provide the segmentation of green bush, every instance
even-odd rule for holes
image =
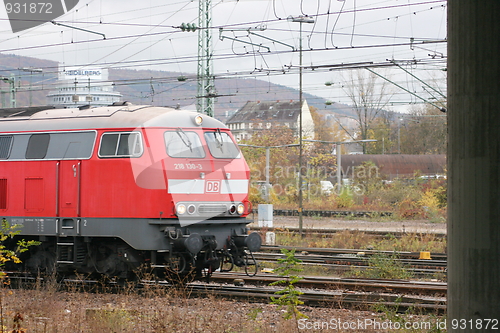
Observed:
[[[388,279],[409,279],[413,277],[412,272],[407,269],[398,259],[397,255],[375,254],[367,258],[368,268],[363,270],[355,270],[351,272],[356,276],[365,278]]]
[[[351,190],[348,187],[344,186],[341,191],[340,195],[335,200],[337,208],[344,208],[348,209],[354,206],[353,194]]]
[[[281,295],[279,298],[271,297],[271,303],[279,305],[279,309],[285,307],[284,318],[287,319],[293,319],[297,320],[301,318],[309,318],[298,310],[297,306],[305,303],[299,300],[299,298],[303,293],[295,288],[294,284],[303,279],[297,275],[295,275],[303,270],[299,267],[302,260],[295,258],[295,249],[289,250],[282,248],[281,252],[287,257],[278,259],[278,267],[273,271],[284,279],[270,283],[271,286],[278,285],[286,285],[283,289],[276,292],[277,295]]]

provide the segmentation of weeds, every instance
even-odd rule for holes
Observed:
[[[34,246],[38,246],[40,242],[32,240],[27,241],[23,239],[17,241],[13,247],[9,247],[5,244],[12,240],[12,238],[20,233],[20,229],[19,225],[11,225],[6,218],[2,218],[0,228],[0,267],[4,267],[6,263],[10,263],[17,264],[21,263],[19,255],[29,250],[30,247]],[[1,331],[4,332],[4,307],[3,290],[5,286],[9,284],[9,282],[4,280],[6,274],[2,271],[0,271],[0,323]],[[24,319],[20,313],[16,313],[13,320],[13,333],[17,333],[26,332],[21,328],[21,324]]]
[[[261,315],[263,311],[262,308],[258,307],[256,308],[251,309],[251,310],[248,314],[248,318],[251,320],[255,321]]]
[[[110,308],[108,309],[86,309],[85,314],[85,320],[89,327],[94,331],[131,331],[135,320],[138,314],[137,311],[118,308]]]
[[[23,316],[19,313],[17,313],[14,315],[13,322],[13,331],[12,329],[11,333],[24,333],[27,331],[21,327],[24,320]]]
[[[302,247],[329,248],[369,249],[374,249],[382,251],[407,251],[412,252],[429,251],[435,253],[446,253],[447,243],[446,238],[426,233],[409,233],[399,237],[388,234],[387,237],[382,238],[360,231],[345,230],[327,235],[312,235],[306,233],[306,237],[301,237],[298,233],[284,229],[276,228],[276,243],[283,246]]]
[[[321,265],[305,265],[299,264],[298,267],[301,271],[302,275],[307,276],[326,276],[331,274],[331,269],[325,266]],[[266,271],[270,272],[270,269],[273,273],[278,266],[279,265],[275,262],[263,261],[259,261],[259,266],[261,267],[261,271]]]
[[[52,284],[39,284],[31,290],[3,290],[4,294],[5,313],[4,332],[10,332],[15,327],[13,317],[18,313],[25,319],[15,329],[43,333],[55,332],[62,333],[87,332],[163,332],[190,333],[194,332],[215,333],[241,333],[302,332],[297,327],[297,320],[286,320],[278,309],[280,305],[222,300],[214,296],[191,298],[179,289],[163,289],[162,293],[159,288],[147,292],[125,287],[118,293],[101,293],[97,288],[90,293],[81,288],[76,292],[61,292],[54,289]],[[334,318],[342,318],[346,320],[358,319],[362,320],[374,318],[371,312],[356,312],[340,309],[336,303],[330,308],[315,308],[301,307],[300,311],[309,314],[309,322],[324,322]],[[297,275],[303,273],[293,272],[289,275]]]
[[[327,210],[372,211],[376,212],[387,211],[394,213],[392,219],[415,219],[428,218],[436,222],[446,220],[446,208],[447,204],[446,189],[446,180],[441,179],[422,181],[416,173],[413,178],[397,179],[390,182],[383,182],[377,173],[358,173],[350,186],[344,186],[340,194],[324,195],[307,187],[303,193],[304,199],[303,206],[304,210]],[[271,192],[270,201],[276,209],[296,209],[297,203],[297,190],[292,186],[293,190],[289,191]],[[257,187],[251,186],[250,191],[250,199],[254,206],[264,202]],[[369,161],[361,169],[372,170],[376,166]]]
[[[54,332],[63,333],[86,332],[163,332],[190,333],[195,332],[214,333],[295,332],[294,324],[286,320],[277,312],[275,305],[250,303],[221,300],[215,297],[190,299],[178,298],[167,293],[162,297],[147,298],[138,294],[127,294],[73,293],[59,292],[47,295],[41,290],[15,290],[6,299],[6,318],[4,332],[11,332],[14,327],[19,332]],[[14,322],[13,318],[18,313],[23,317],[23,321]]]
[[[374,249],[381,250],[418,252],[423,251],[427,251],[435,253],[446,253],[447,242],[446,238],[427,233],[408,233],[400,237],[396,237],[390,234],[385,238],[374,243]]]
[[[295,275],[303,270],[299,266],[302,261],[295,257],[295,249],[289,250],[285,249],[281,249],[281,252],[287,257],[278,259],[278,266],[274,271],[284,279],[270,283],[271,286],[278,285],[286,285],[282,290],[276,292],[277,295],[281,295],[279,298],[271,297],[272,303],[278,305],[280,309],[284,307],[286,308],[284,315],[284,318],[288,320],[293,318],[296,321],[302,318],[309,318],[298,310],[298,305],[305,304],[299,298],[303,293],[295,288],[294,284],[300,281],[303,278]]]
[[[395,327],[399,327],[398,332],[409,333],[440,333],[446,331],[446,319],[442,317],[438,317],[434,315],[421,316],[411,307],[401,313],[400,305],[403,299],[398,298],[395,306],[387,306],[383,304],[376,304],[373,306],[373,310],[382,313],[381,321],[390,321]],[[419,320],[415,320],[419,316]]]
[[[398,259],[397,255],[375,254],[369,257],[367,261],[368,267],[362,270],[358,269],[354,269],[349,272],[348,275],[353,275],[356,277],[368,278],[385,279],[408,279],[412,278],[412,274]]]

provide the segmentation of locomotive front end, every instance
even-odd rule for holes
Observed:
[[[160,166],[166,183],[167,200],[171,203],[169,212],[162,212],[165,217],[163,231],[170,247],[156,258],[159,263],[155,267],[164,268],[177,274],[187,274],[191,269],[199,273],[203,270],[208,274],[216,270],[230,270],[233,265],[244,266],[250,271],[256,271],[256,265],[252,252],[259,251],[261,244],[261,236],[256,233],[249,234],[247,224],[252,221],[245,219],[252,209],[248,196],[250,171],[247,164],[232,135],[227,127],[215,119],[196,113],[178,111],[164,116],[172,118],[168,122],[163,119],[162,124],[168,123],[168,127],[160,128],[151,125],[147,137],[156,139],[161,148],[153,147],[154,164]]]

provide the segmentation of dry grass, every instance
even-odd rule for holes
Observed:
[[[67,282],[63,291],[59,291],[60,287],[52,278],[42,284],[15,289],[7,285],[0,289],[0,318],[2,319],[0,332],[23,333],[64,333],[87,332],[111,333],[124,332],[227,333],[260,333],[303,332],[295,320],[284,320],[283,311],[276,305],[264,303],[252,303],[239,300],[229,300],[210,295],[206,297],[193,298],[188,289],[182,286],[168,289],[160,285],[150,284],[138,290],[131,284],[124,284],[119,291],[103,288],[104,282],[92,291],[78,280]],[[329,308],[314,308],[300,305],[298,309],[309,317],[308,322],[325,323],[337,320],[344,322],[352,322],[370,320],[383,321],[384,313],[343,309],[341,303],[335,303]],[[377,332],[376,330],[364,329],[362,330],[349,330],[349,332]],[[308,329],[307,332],[322,332],[322,329]]]
[[[393,237],[388,237],[376,243],[375,249],[382,250],[407,251],[411,252],[428,251],[435,253],[447,253],[447,242],[446,238],[441,237],[428,233],[408,233],[399,238]]]
[[[13,332],[13,327],[19,332],[65,333],[86,332],[150,332],[203,333],[298,332],[297,323],[292,320],[284,320],[281,312],[276,305],[223,300],[211,296],[204,298],[189,298],[180,290],[173,292],[167,292],[162,288],[153,288],[145,293],[132,293],[129,289],[117,294],[106,293],[70,292],[56,291],[53,284],[29,290],[24,289],[2,289],[3,332]],[[300,309],[309,316],[311,321],[328,321],[332,318],[341,318],[345,320],[369,319],[380,318],[381,314],[363,311],[354,311],[334,308],[326,309],[304,307]],[[321,330],[309,330],[309,332],[318,332]],[[362,332],[373,332],[367,329]],[[17,317],[17,324],[13,321]]]
[[[438,253],[445,253],[447,244],[446,238],[439,237],[435,235],[426,233],[408,233],[399,238],[394,237],[389,234],[383,238],[368,234],[362,231],[348,230],[341,231],[333,234],[324,235],[306,234],[303,239],[297,232],[276,228],[277,233],[276,238],[276,243],[282,245],[287,246],[329,248],[360,249],[372,249],[384,251],[408,251],[412,252],[427,251]]]

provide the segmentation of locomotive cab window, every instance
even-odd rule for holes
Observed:
[[[117,132],[119,133],[114,132],[112,133],[105,133],[102,135],[99,152],[99,157],[138,157],[142,155],[143,149],[141,137],[139,132]]]
[[[209,150],[213,157],[218,158],[228,158],[232,159],[236,158],[240,158],[240,151],[236,145],[228,134],[219,130],[212,132],[205,132],[205,139],[207,143]]]
[[[167,154],[171,157],[176,158],[205,158],[205,151],[201,142],[200,138],[196,132],[189,131],[185,131],[179,128],[174,131],[165,131],[164,136]]]

